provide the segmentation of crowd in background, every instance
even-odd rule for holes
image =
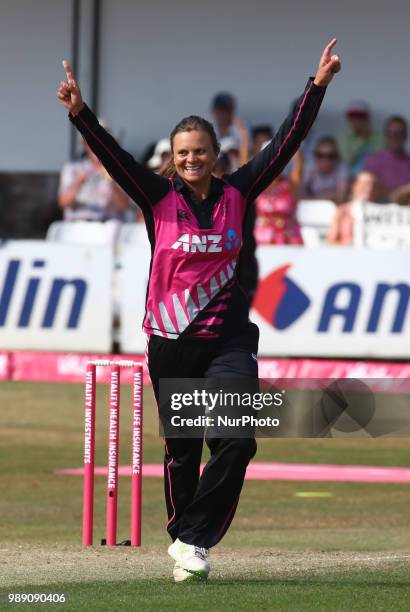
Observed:
[[[346,130],[339,134],[318,135],[316,127],[312,130],[300,149],[282,173],[255,201],[254,235],[257,244],[286,244],[303,245],[304,239],[297,218],[298,203],[302,200],[325,200],[335,203],[333,219],[329,224],[326,240],[328,244],[353,244],[353,227],[357,208],[364,202],[410,204],[410,156],[406,149],[408,127],[405,118],[395,115],[388,118],[382,134],[373,128],[370,108],[365,102],[352,102],[346,110]],[[90,150],[85,146],[83,159],[65,164],[61,174],[58,201],[64,212],[64,219],[71,221],[78,220],[113,221],[119,223],[132,220],[142,221],[142,217],[129,204],[128,198],[112,180]],[[236,101],[230,93],[220,92],[211,101],[212,119],[221,148],[214,175],[222,177],[236,169],[261,150],[274,136],[273,125],[248,126],[236,115]],[[164,137],[147,148],[141,162],[155,172],[161,173],[171,155],[170,138]]]

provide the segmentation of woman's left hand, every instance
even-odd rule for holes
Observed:
[[[327,86],[331,81],[336,73],[340,71],[341,67],[341,62],[338,55],[331,55],[331,52],[337,41],[334,37],[325,48],[321,57],[316,75],[314,81],[315,84],[321,87]]]

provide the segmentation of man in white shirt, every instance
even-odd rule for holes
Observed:
[[[60,177],[58,200],[59,206],[64,210],[64,221],[105,221],[113,219],[125,221],[125,213],[128,207],[128,197],[122,189],[115,183],[88,146],[84,144],[87,158],[66,163],[63,167]]]

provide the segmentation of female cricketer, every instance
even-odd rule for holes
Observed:
[[[162,177],[142,166],[107,133],[84,102],[68,62],[63,62],[67,80],[60,83],[57,96],[69,112],[69,117],[111,176],[142,210],[151,246],[151,262],[143,328],[148,336],[147,353],[148,366],[157,402],[159,397],[159,382],[161,378],[257,377],[258,327],[250,322],[247,295],[241,284],[241,266],[247,264],[240,255],[243,228],[247,214],[254,201],[280,173],[299,147],[316,117],[328,84],[340,69],[339,56],[330,54],[337,40],[333,39],[324,49],[315,78],[310,78],[302,95],[268,146],[247,163],[231,174],[216,178],[212,173],[220,150],[212,125],[196,115],[181,120],[171,133],[172,161]],[[209,572],[208,551],[222,539],[232,521],[239,499],[247,466],[256,451],[255,437],[242,438],[222,437],[206,440],[211,456],[200,476],[200,465],[203,439],[165,437],[164,480],[166,506],[168,515],[167,530],[173,542],[167,551],[175,561],[174,581],[206,579]]]

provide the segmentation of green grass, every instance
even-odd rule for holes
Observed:
[[[74,476],[56,476],[55,469],[81,467],[83,435],[83,385],[2,383],[0,390],[0,537],[1,547],[38,545],[49,546],[78,544],[81,539],[81,511],[82,479]],[[410,551],[410,485],[309,482],[247,481],[233,525],[217,550],[236,550],[239,556],[246,555],[256,547],[272,551],[366,551],[377,553],[385,551]],[[409,609],[408,573],[388,566],[373,571],[365,570],[334,573],[330,567],[317,575],[269,576],[222,579],[218,576],[204,585],[177,585],[162,579],[94,582],[84,577],[84,582],[41,586],[41,592],[68,592],[68,604],[64,609],[81,610],[91,606],[96,610],[110,609],[169,610],[248,609],[252,606],[259,610],[405,610]],[[256,461],[269,461],[404,466],[410,462],[409,441],[405,439],[344,439],[259,440]],[[143,483],[143,542],[145,546],[167,547],[162,479],[147,479]],[[151,391],[147,387],[145,400],[143,453],[145,462],[162,463],[162,442],[159,436],[156,410]],[[108,400],[106,386],[98,386],[97,449],[96,465],[106,465],[107,408]],[[130,463],[130,387],[122,387],[120,447],[120,464]],[[119,506],[119,539],[129,538],[129,479],[123,477],[120,481]],[[96,478],[96,541],[103,536],[104,522],[105,478]],[[325,491],[333,494],[327,498],[301,498],[294,496],[297,491]]]
[[[183,612],[217,610],[240,610],[247,611],[252,608],[261,611],[281,610],[302,612],[336,610],[340,611],[369,610],[384,612],[391,610],[398,612],[407,611],[410,591],[408,573],[403,571],[392,571],[388,572],[365,572],[336,575],[271,579],[233,580],[219,580],[202,584],[188,584],[178,585],[160,580],[138,580],[127,582],[93,582],[78,584],[59,584],[43,586],[41,592],[66,593],[66,604],[59,605],[57,609],[72,610],[82,610],[92,606],[92,610],[137,610],[141,612],[153,612],[167,610],[171,612]],[[26,586],[24,592],[39,592],[38,586]],[[50,609],[50,606],[33,606],[38,609]]]

